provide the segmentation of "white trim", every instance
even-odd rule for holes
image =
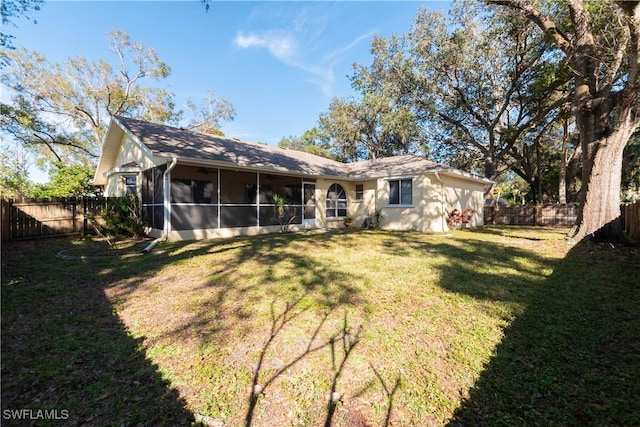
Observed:
[[[112,176],[117,174],[122,175],[137,175],[137,174],[142,172],[142,169],[139,167],[117,167],[106,171],[102,174],[104,178],[109,178]]]
[[[390,181],[395,180],[393,181],[411,179],[412,181],[419,175],[423,175],[421,174],[412,174],[408,175],[401,175],[379,178],[386,181]]]
[[[153,152],[143,143],[125,126],[115,117],[112,118],[129,138],[133,142],[137,144],[145,154],[147,154],[152,159],[154,155]],[[174,156],[169,156],[171,160],[177,157],[173,155]]]

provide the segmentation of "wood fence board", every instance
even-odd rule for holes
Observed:
[[[578,207],[569,205],[546,205],[542,206],[484,206],[484,212],[485,224],[490,225],[516,225],[572,227],[577,219]],[[621,219],[625,233],[636,242],[640,242],[640,201],[633,203],[626,203],[621,205]]]
[[[80,197],[40,200],[36,199],[10,200],[2,200],[2,240],[25,239],[82,234],[93,231],[93,225],[103,225],[102,212],[106,206],[108,198]]]
[[[512,225],[549,226],[558,226],[569,227],[575,224],[577,216],[577,207],[568,205],[560,205],[526,206],[485,206],[484,209],[485,224]]]

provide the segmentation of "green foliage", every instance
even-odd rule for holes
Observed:
[[[352,79],[354,88],[368,98],[374,94],[392,100],[397,107],[411,111],[432,147],[428,151],[438,160],[476,172],[482,171],[485,177],[495,178],[500,168],[522,169],[523,146],[546,132],[549,124],[559,119],[570,94],[565,88],[570,75],[561,72],[543,36],[525,24],[526,20],[510,13],[492,13],[478,2],[458,1],[453,6],[448,17],[425,8],[419,11],[410,31],[405,34],[374,38],[371,47],[374,58],[370,66],[356,65]]]
[[[18,146],[11,146],[8,144],[3,144],[0,147],[0,194],[6,198],[15,198],[28,197],[32,189],[32,185],[29,180],[28,175],[28,171],[29,163],[27,159],[27,153]]]
[[[49,172],[49,182],[45,184],[35,186],[32,192],[32,197],[75,197],[95,194],[96,188],[90,184],[93,178],[94,172],[92,167],[86,165],[78,164],[68,166],[61,163],[56,163],[51,168]]]
[[[640,200],[640,132],[636,131],[636,132],[627,145],[624,150],[623,165],[622,187],[623,199],[625,201],[631,201]]]
[[[421,130],[414,115],[407,107],[395,104],[390,98],[383,94],[377,93],[365,93],[359,101],[337,98],[333,99],[327,112],[322,114],[319,119],[319,129],[330,140],[331,150],[340,161],[354,161],[414,153],[418,148],[418,142],[422,140]]]
[[[106,225],[105,229],[108,234],[116,236],[142,237],[144,234],[144,229],[138,213],[138,201],[136,197],[130,195],[116,198],[109,199],[104,214]]]
[[[385,216],[382,210],[383,209],[376,209],[373,216],[374,226],[376,228],[381,228],[382,224],[383,221]]]
[[[301,137],[293,136],[283,137],[279,143],[279,148],[288,149],[305,152],[326,158],[335,159],[334,155],[331,151],[331,146],[328,139],[318,128],[314,127],[314,128],[306,130]]]
[[[273,194],[273,201],[276,206],[276,214],[280,227],[280,232],[283,233],[290,231],[290,226],[295,217],[287,212],[287,204],[291,204],[285,198],[277,194]]]

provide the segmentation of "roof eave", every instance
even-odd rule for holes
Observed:
[[[340,179],[345,180],[349,179],[345,175],[335,174],[325,174],[312,171],[301,171],[291,170],[286,168],[266,165],[242,165],[234,163],[208,159],[190,157],[176,156],[175,154],[167,152],[154,152],[153,155],[160,158],[177,158],[179,163],[197,166],[203,166],[216,167],[228,169],[247,171],[252,171],[268,173],[277,173],[320,179],[324,178],[331,179]]]

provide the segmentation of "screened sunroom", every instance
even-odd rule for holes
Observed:
[[[165,227],[164,177],[167,166],[155,167],[142,172],[141,194],[142,206],[142,217],[145,225],[151,229],[161,231],[167,229],[173,231],[196,230],[209,230],[239,228],[280,226],[284,220],[288,225],[310,224],[315,219],[316,214],[315,191],[315,181],[307,178],[269,173],[182,165],[177,164],[170,172],[170,188],[169,197],[170,227]],[[279,211],[276,196],[284,199],[283,212]]]

